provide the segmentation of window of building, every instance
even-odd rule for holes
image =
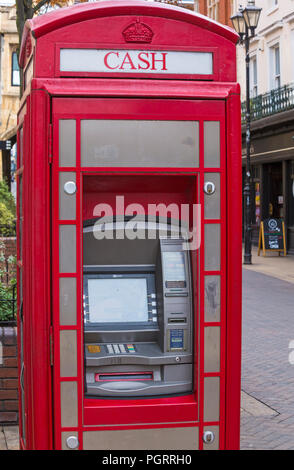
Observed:
[[[199,12],[199,0],[195,0],[194,3],[194,10],[195,12]]]
[[[250,82],[251,86],[250,93],[251,97],[256,97],[258,94],[257,74],[257,58],[258,57],[254,56],[250,59]]]
[[[207,16],[214,20],[218,21],[219,15],[218,16],[219,10],[219,0],[207,0]]]
[[[289,183],[288,191],[289,197],[289,201],[288,199],[289,205],[289,212],[288,225],[293,227],[294,225],[294,160],[293,160],[289,162],[290,170],[290,178],[288,179]]]
[[[290,172],[291,174],[291,178],[294,179],[294,160],[292,160],[291,163],[291,168]]]
[[[270,48],[270,88],[273,89],[278,88],[281,86],[281,82],[280,61],[280,49],[279,45],[276,45]]]
[[[251,218],[251,222],[254,226],[259,227],[261,220],[261,165],[254,165],[251,169],[252,178],[251,193],[252,203]]]
[[[278,5],[278,0],[268,0],[268,8],[271,9]]]
[[[17,52],[14,51],[12,54],[12,69],[11,82],[12,86],[19,86],[20,84],[20,74],[18,61]]]

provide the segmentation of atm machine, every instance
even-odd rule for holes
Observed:
[[[186,394],[192,392],[193,364],[193,330],[191,270],[189,252],[184,250],[184,239],[175,236],[172,225],[168,226],[158,223],[151,223],[153,234],[150,240],[150,223],[140,223],[146,234],[146,239],[116,239],[118,223],[105,224],[105,239],[95,240],[94,226],[92,221],[84,224],[84,321],[85,359],[85,395],[89,397],[148,397]],[[106,232],[111,230],[115,236],[110,241]]]

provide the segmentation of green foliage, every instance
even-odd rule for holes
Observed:
[[[9,190],[8,187],[4,181],[0,181],[0,236],[10,236],[14,234],[14,230],[16,209],[15,201],[13,196]]]
[[[14,312],[16,308],[16,305],[15,286],[15,282],[14,280],[14,285],[8,285],[8,286],[1,282],[0,283],[0,322],[3,321],[10,321],[14,319],[13,314],[13,303],[15,304],[14,307]]]
[[[16,294],[15,296],[16,288],[16,281],[15,276],[16,264],[16,260],[14,256],[5,257],[5,244],[0,240],[0,321],[9,321],[14,320],[13,313],[16,307]],[[0,184],[0,236],[9,236],[13,235],[15,220],[15,212],[16,214],[15,202],[13,196],[10,192],[5,182],[1,181]]]
[[[15,217],[16,211],[16,206],[14,198],[7,185],[5,181],[0,181],[0,204],[3,204],[12,215],[14,217]]]
[[[0,321],[9,321],[14,320],[14,313],[16,309],[16,281],[15,274],[16,258],[13,256],[9,256],[6,260],[3,249],[3,245],[1,243],[0,248]],[[7,270],[9,274],[10,273],[8,282],[3,282],[7,277]]]

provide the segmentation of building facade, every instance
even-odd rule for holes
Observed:
[[[251,106],[251,138],[252,212],[253,242],[258,243],[259,227],[262,220],[270,217],[281,218],[285,220],[288,252],[294,254],[294,0],[256,0],[256,6],[261,7],[262,11],[255,37],[250,42],[250,84]],[[198,12],[211,16],[216,15],[215,19],[227,25],[231,25],[228,17],[235,13],[241,3],[243,7],[247,4],[247,0],[242,2],[226,0],[198,0]],[[243,149],[242,156],[244,178],[246,159],[245,124],[246,71],[244,46],[239,44],[237,54],[237,64],[238,80],[241,86],[242,112],[243,119],[242,124]]]
[[[204,15],[209,17],[214,20],[226,25],[232,26],[230,18],[232,14],[231,12],[235,7],[235,0],[194,0],[195,6],[195,11],[196,11]]]
[[[250,83],[252,131],[251,141],[252,183],[252,212],[253,240],[257,243],[260,222],[264,219],[271,217],[284,219],[286,227],[288,252],[294,253],[294,4],[293,0],[256,0],[256,5],[262,8],[261,15],[255,38],[250,41]],[[239,80],[241,84],[243,100],[245,98],[245,63],[244,50],[240,48],[239,55]],[[243,164],[245,168],[245,104],[243,104]]]
[[[1,77],[0,112],[0,179],[6,179],[9,185],[11,184],[11,149],[16,142],[16,134],[17,112],[19,104],[19,91],[20,79],[17,52],[18,46],[18,37],[16,25],[16,13],[15,6],[9,4],[9,2],[0,2],[0,31],[1,37],[0,60]]]

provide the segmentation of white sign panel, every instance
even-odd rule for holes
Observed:
[[[138,50],[115,50],[81,49],[64,49],[60,49],[60,70],[61,72],[124,73],[172,74],[191,75],[213,75],[213,54],[209,52],[164,51]]]

